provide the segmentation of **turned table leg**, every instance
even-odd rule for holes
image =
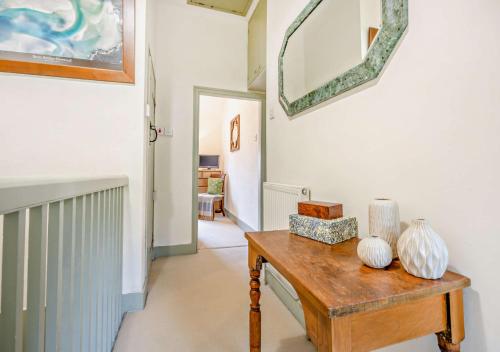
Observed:
[[[260,270],[252,269],[250,271],[250,295],[251,301],[249,317],[250,329],[250,352],[261,352],[261,316],[260,305],[259,303],[261,294],[260,291]]]

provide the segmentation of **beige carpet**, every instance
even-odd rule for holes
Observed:
[[[145,311],[128,314],[124,320],[114,351],[122,352],[248,352],[248,315],[249,303],[248,290],[247,247],[238,247],[212,250],[207,248],[196,255],[158,259],[153,263],[148,301]],[[268,287],[262,286],[263,352],[311,352],[316,350],[306,339],[304,330]]]
[[[208,221],[198,220],[198,249],[234,247],[241,246],[246,246],[247,242],[244,236],[244,232],[228,218],[218,214],[217,213],[215,221]]]

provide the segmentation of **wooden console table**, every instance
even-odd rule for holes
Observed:
[[[464,338],[463,301],[462,290],[470,285],[470,279],[452,272],[447,272],[441,280],[426,280],[414,277],[404,271],[399,261],[394,261],[390,267],[384,270],[377,270],[364,266],[355,253],[360,239],[354,239],[332,246],[291,234],[287,231],[249,233],[245,235],[249,243],[250,291],[251,302],[250,317],[250,352],[261,352],[260,274],[262,263],[269,262],[292,284],[299,296],[304,310],[308,337],[320,352],[369,351],[433,333],[437,334],[440,350],[446,352],[460,352],[460,343]]]

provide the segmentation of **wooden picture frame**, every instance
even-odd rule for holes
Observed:
[[[233,119],[231,120],[230,125],[230,151],[233,152],[240,150],[240,115],[238,115]]]
[[[135,83],[135,0],[122,0],[122,11],[121,15],[122,27],[122,58],[121,69],[100,68],[94,67],[68,64],[73,62],[73,58],[55,57],[35,54],[17,53],[20,55],[32,56],[32,59],[22,60],[8,58],[0,53],[0,72],[37,75],[79,79],[125,83]],[[57,64],[57,62],[66,62],[66,64]]]

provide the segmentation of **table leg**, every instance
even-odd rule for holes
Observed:
[[[456,344],[452,344],[454,343],[448,341],[449,339],[444,335],[446,334],[439,334],[437,335],[438,339],[438,344],[441,352],[460,352],[460,343]]]
[[[460,343],[465,339],[463,307],[463,290],[456,290],[447,294],[448,328],[446,331],[437,334],[439,347],[442,352],[460,352]]]
[[[318,313],[317,347],[319,352],[352,352],[351,335],[351,321],[350,317],[346,317],[330,319]]]
[[[250,269],[250,295],[251,301],[249,317],[250,329],[250,352],[261,352],[261,316],[260,305],[259,303],[261,294],[260,289],[260,270]]]

